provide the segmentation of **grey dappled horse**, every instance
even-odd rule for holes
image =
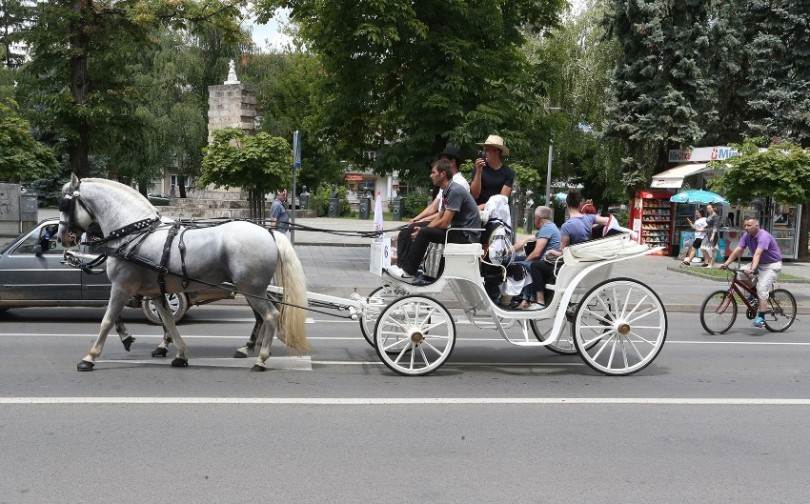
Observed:
[[[288,239],[281,233],[271,233],[263,227],[244,221],[230,221],[216,226],[188,229],[183,238],[185,245],[185,265],[188,278],[212,284],[228,283],[245,296],[261,324],[257,328],[256,344],[262,343],[253,370],[265,370],[271,342],[275,334],[290,348],[299,353],[309,349],[304,330],[305,312],[301,309],[283,305],[279,311],[267,297],[266,290],[274,275],[284,291],[283,302],[301,306],[306,306],[306,292],[303,268]],[[75,175],[63,188],[63,201],[72,204],[61,205],[58,239],[64,241],[67,231],[85,230],[93,221],[98,223],[105,237],[133,223],[159,218],[159,214],[143,195],[130,187],[111,180],[96,178],[78,179]],[[135,295],[155,298],[158,311],[166,333],[176,345],[177,352],[171,366],[187,367],[186,344],[178,332],[164,297],[160,295],[158,271],[110,255],[107,261],[107,273],[112,285],[110,299],[96,340],[85,357],[76,365],[79,371],[92,371],[96,359],[101,353],[107,334],[113,327],[128,299]],[[184,288],[180,273],[182,269],[177,236],[174,237],[167,266],[171,274],[165,276],[165,289],[167,293],[188,292],[211,287],[191,280]],[[169,230],[165,225],[150,232],[137,247],[135,255],[156,265],[160,264]],[[109,241],[106,245],[111,250],[136,237],[138,232]]]

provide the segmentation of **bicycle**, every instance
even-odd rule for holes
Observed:
[[[729,287],[725,290],[718,290],[710,294],[702,303],[700,319],[703,327],[709,334],[722,334],[728,331],[736,320],[738,312],[738,299],[746,308],[746,316],[750,321],[756,317],[759,303],[755,287],[740,280],[741,270],[738,268],[728,268]],[[769,309],[765,314],[765,327],[772,332],[782,332],[788,329],[796,319],[797,307],[795,297],[786,289],[778,288],[771,291],[768,299]]]

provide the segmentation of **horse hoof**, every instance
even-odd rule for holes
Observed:
[[[77,370],[81,372],[90,371],[92,371],[94,367],[94,363],[89,361],[81,360],[77,365]]]
[[[152,357],[166,357],[168,352],[167,348],[163,347],[158,347],[151,353]]]
[[[130,335],[122,341],[122,345],[123,344],[126,351],[129,352],[132,345],[135,341],[134,337]]]
[[[234,358],[245,358],[248,356],[247,353],[246,353],[241,350],[238,349],[234,352],[233,357]]]
[[[176,357],[176,358],[172,360],[171,365],[172,367],[181,368],[188,367],[188,361],[189,360],[178,357]]]
[[[262,372],[266,371],[266,368],[267,367],[256,364],[251,368],[252,373],[253,372]]]

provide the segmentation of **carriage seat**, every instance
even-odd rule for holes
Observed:
[[[619,257],[637,254],[649,250],[649,246],[640,244],[630,239],[630,234],[620,234],[591,240],[566,247],[563,252],[563,257],[566,264],[571,264],[579,262],[592,262],[615,259]]]
[[[481,243],[476,242],[474,243],[447,243],[444,247],[444,256],[472,255],[476,257],[481,257],[483,254],[483,248]]]

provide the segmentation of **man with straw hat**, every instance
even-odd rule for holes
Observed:
[[[491,196],[500,194],[509,197],[512,192],[515,175],[512,169],[503,164],[503,158],[509,155],[509,151],[504,142],[503,138],[497,135],[489,135],[483,143],[476,144],[483,147],[483,155],[475,160],[475,167],[470,186],[470,192],[479,206],[484,206]]]

